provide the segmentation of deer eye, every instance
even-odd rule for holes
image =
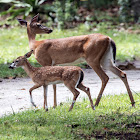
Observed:
[[[38,24],[36,25],[39,27],[42,25]]]

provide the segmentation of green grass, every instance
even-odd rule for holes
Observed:
[[[118,31],[117,28],[119,27],[111,25],[111,23],[107,22],[105,23],[101,23],[95,26],[95,24],[86,25],[82,24],[77,27],[73,29],[61,30],[54,29],[53,33],[52,33],[48,35],[37,35],[37,40],[47,39],[58,38],[62,38],[72,36],[83,35],[81,34],[101,33],[110,36],[116,42],[117,46],[117,59],[123,61],[127,59],[131,60],[135,57],[140,59],[140,44],[139,42],[140,34],[131,34],[125,31]],[[23,55],[29,51],[28,40],[26,31],[26,27],[15,26],[14,28],[9,28],[7,29],[1,28],[0,41],[0,66],[1,64],[0,71],[0,77],[4,78],[5,77],[17,75],[25,76],[26,74],[21,69],[17,70],[17,72],[9,70],[8,67],[9,63],[10,63],[16,58],[19,56]],[[29,60],[34,63],[37,63],[33,55]],[[137,28],[136,25],[135,24],[132,28],[136,31],[139,27],[139,24]],[[96,32],[95,30],[96,27]]]
[[[133,94],[136,102],[136,107],[131,107],[129,98],[127,94],[120,94],[122,95],[107,96],[103,97],[98,108],[97,106],[95,112],[91,108],[87,108],[89,101],[85,99],[81,102],[76,102],[74,107],[72,111],[68,113],[68,110],[70,103],[64,103],[63,105],[59,106],[55,109],[50,108],[48,113],[43,110],[44,109],[38,110],[39,109],[26,111],[20,113],[14,114],[0,118],[0,139],[3,140],[9,139],[12,140],[32,140],[30,139],[39,140],[50,140],[50,139],[54,140],[63,139],[63,140],[82,139],[136,139],[140,137],[140,130],[138,126],[140,125],[140,94]]]

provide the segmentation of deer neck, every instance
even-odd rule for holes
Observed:
[[[27,27],[27,32],[28,36],[29,44],[30,49],[33,50],[34,48],[35,39],[36,35],[34,32],[32,32],[28,24]]]
[[[24,63],[23,67],[22,67],[30,78],[32,78],[33,75],[35,70],[35,66],[34,68],[28,61],[27,59]]]

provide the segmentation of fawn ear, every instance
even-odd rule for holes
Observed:
[[[33,51],[32,49],[31,51],[25,54],[24,57],[27,58],[28,58],[32,55]]]
[[[18,19],[17,17],[18,22],[22,25],[26,25],[27,27],[27,21],[26,21],[22,19]]]
[[[33,17],[31,21],[31,23],[36,22],[38,22],[39,13]]]

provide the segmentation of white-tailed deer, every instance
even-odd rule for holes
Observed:
[[[127,77],[125,73],[115,66],[116,46],[114,42],[110,37],[97,33],[86,35],[77,36],[65,38],[57,39],[49,39],[38,41],[35,40],[36,34],[47,34],[52,32],[52,30],[48,28],[43,26],[39,23],[38,22],[38,18],[39,14],[38,14],[32,18],[31,22],[28,22],[24,20],[20,19],[18,19],[19,23],[22,25],[26,25],[29,42],[29,48],[34,51],[33,52],[37,61],[43,66],[48,66],[62,64],[67,64],[71,65],[71,63],[78,63],[78,61],[85,60],[97,74],[100,78],[102,82],[102,85],[98,96],[95,105],[98,105],[101,98],[106,85],[109,79],[109,78],[103,69],[109,70],[113,72],[115,75],[119,76],[125,85],[129,95],[131,102],[131,103],[133,107],[135,103],[133,97],[133,96],[127,81]],[[56,86],[54,86],[54,106],[56,106]]]
[[[32,80],[35,84],[29,91],[30,95],[30,98],[32,105],[36,107],[36,106],[33,101],[32,96],[32,91],[42,86],[43,86],[44,90],[44,108],[47,112],[48,111],[47,98],[47,86],[51,84],[63,83],[65,84],[73,94],[74,95],[72,103],[70,107],[69,111],[72,110],[73,107],[76,100],[80,93],[76,88],[77,88],[83,91],[88,95],[92,109],[94,110],[94,108],[93,101],[92,101],[89,88],[84,86],[82,83],[84,75],[82,69],[76,66],[54,66],[36,67],[31,66],[31,65],[26,58],[30,57],[32,53],[32,51],[29,52],[23,56],[18,57],[9,67],[9,68],[13,68],[12,69],[17,67],[22,66],[28,75]]]

